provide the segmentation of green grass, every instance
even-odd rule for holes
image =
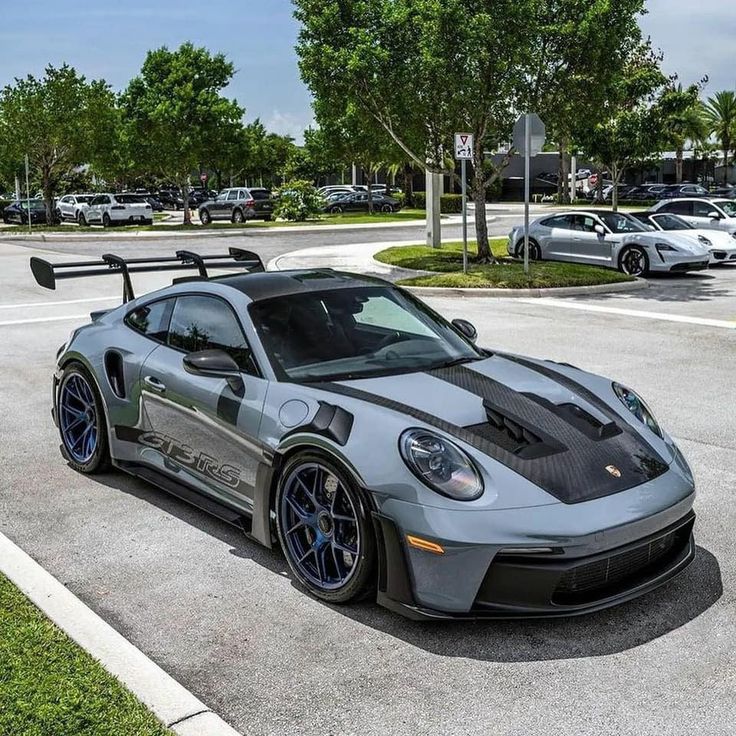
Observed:
[[[511,260],[506,251],[506,238],[498,238],[490,241],[493,255],[503,260],[498,264],[486,265],[477,263],[477,249],[474,242],[469,243],[469,273],[462,273],[462,242],[444,243],[440,249],[434,249],[422,245],[393,247],[379,252],[373,257],[380,262],[408,269],[439,272],[434,274],[416,276],[399,281],[400,285],[455,288],[553,288],[626,282],[634,279],[617,271],[578,264],[555,262],[532,262],[528,277],[524,272],[522,263]]]
[[[353,214],[347,213],[336,215],[325,214],[315,219],[302,222],[252,220],[248,223],[214,222],[206,226],[200,225],[198,221],[191,225],[178,224],[174,225],[155,224],[151,226],[115,226],[109,230],[122,232],[141,231],[169,232],[176,231],[233,229],[238,230],[244,229],[301,226],[347,225],[366,224],[379,224],[388,222],[419,221],[425,217],[424,210],[406,209],[396,213]],[[98,233],[104,229],[100,226],[87,227],[34,225],[33,233],[68,233],[81,234]],[[28,234],[28,226],[16,226],[0,229],[0,237],[6,234]],[[154,217],[157,221],[166,216],[162,213],[155,213]]]
[[[22,736],[173,736],[127,689],[95,660],[58,629],[4,577],[0,574],[0,734]]]

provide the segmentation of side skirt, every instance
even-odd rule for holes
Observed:
[[[215,517],[240,528],[246,535],[251,536],[252,522],[252,517],[219,501],[204,495],[188,485],[177,481],[149,466],[135,462],[116,460],[115,464],[122,470],[155,486]]]

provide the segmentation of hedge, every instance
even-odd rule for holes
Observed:
[[[462,196],[458,194],[442,194],[440,200],[440,211],[444,214],[462,213]],[[413,198],[415,207],[419,209],[426,209],[426,192],[414,192]]]

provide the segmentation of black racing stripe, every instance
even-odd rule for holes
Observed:
[[[536,434],[562,444],[564,451],[537,457],[525,457],[515,454],[509,467],[568,504],[601,497],[629,489],[657,477],[667,470],[667,466],[656,452],[635,432],[622,432],[594,439],[540,402],[468,367],[456,366],[432,370],[429,374],[483,399],[485,406],[513,419]],[[612,465],[621,472],[618,478],[606,469]]]

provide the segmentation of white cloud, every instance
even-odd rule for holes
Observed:
[[[303,133],[306,128],[314,125],[314,120],[312,114],[300,114],[288,112],[284,112],[274,109],[269,117],[261,119],[268,132],[273,132],[282,135],[288,135],[294,138],[297,144],[303,143]]]

